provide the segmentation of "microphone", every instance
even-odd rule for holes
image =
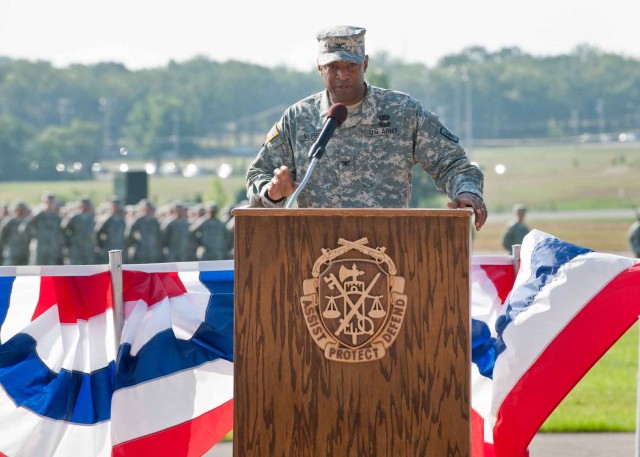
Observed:
[[[341,125],[346,119],[348,115],[347,107],[343,104],[339,103],[334,103],[329,109],[327,115],[327,119],[321,132],[317,139],[311,147],[308,154],[308,159],[320,159],[324,153],[326,145],[337,127]]]

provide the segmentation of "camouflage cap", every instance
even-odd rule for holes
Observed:
[[[140,207],[148,209],[155,209],[155,207],[153,203],[148,199],[141,199],[138,204]]]
[[[319,45],[318,64],[323,65],[337,61],[344,61],[356,63],[362,63],[365,59],[365,47],[364,36],[367,29],[351,26],[335,26],[319,31],[316,35]]]
[[[16,209],[28,209],[28,205],[25,202],[21,200],[16,200],[18,201],[15,201],[13,206],[15,210]]]

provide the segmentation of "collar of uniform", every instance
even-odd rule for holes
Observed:
[[[373,124],[376,120],[376,115],[377,115],[373,101],[372,93],[375,91],[375,88],[369,84],[365,83],[366,87],[365,95],[361,105],[357,110],[349,114],[342,126],[343,128],[353,127],[359,124]],[[331,104],[327,91],[324,90],[320,106],[320,114],[322,119],[325,119]]]

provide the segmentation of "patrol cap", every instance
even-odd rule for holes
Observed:
[[[15,201],[13,206],[15,210],[16,209],[28,209],[28,205],[25,202],[21,200],[16,200],[18,201]]]
[[[514,204],[513,209],[514,212],[525,212],[527,209],[525,205],[521,204]]]
[[[316,35],[319,45],[318,64],[323,65],[337,61],[345,61],[355,63],[362,63],[365,59],[365,43],[364,38],[366,29],[360,27],[350,26],[335,26],[319,31]]]
[[[148,199],[141,199],[138,204],[142,207],[148,209],[155,209],[155,207],[153,203]]]

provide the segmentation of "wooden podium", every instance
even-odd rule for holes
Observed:
[[[470,230],[471,210],[375,209],[280,209],[248,208],[235,210],[234,456],[278,457],[283,456],[470,457]]]

